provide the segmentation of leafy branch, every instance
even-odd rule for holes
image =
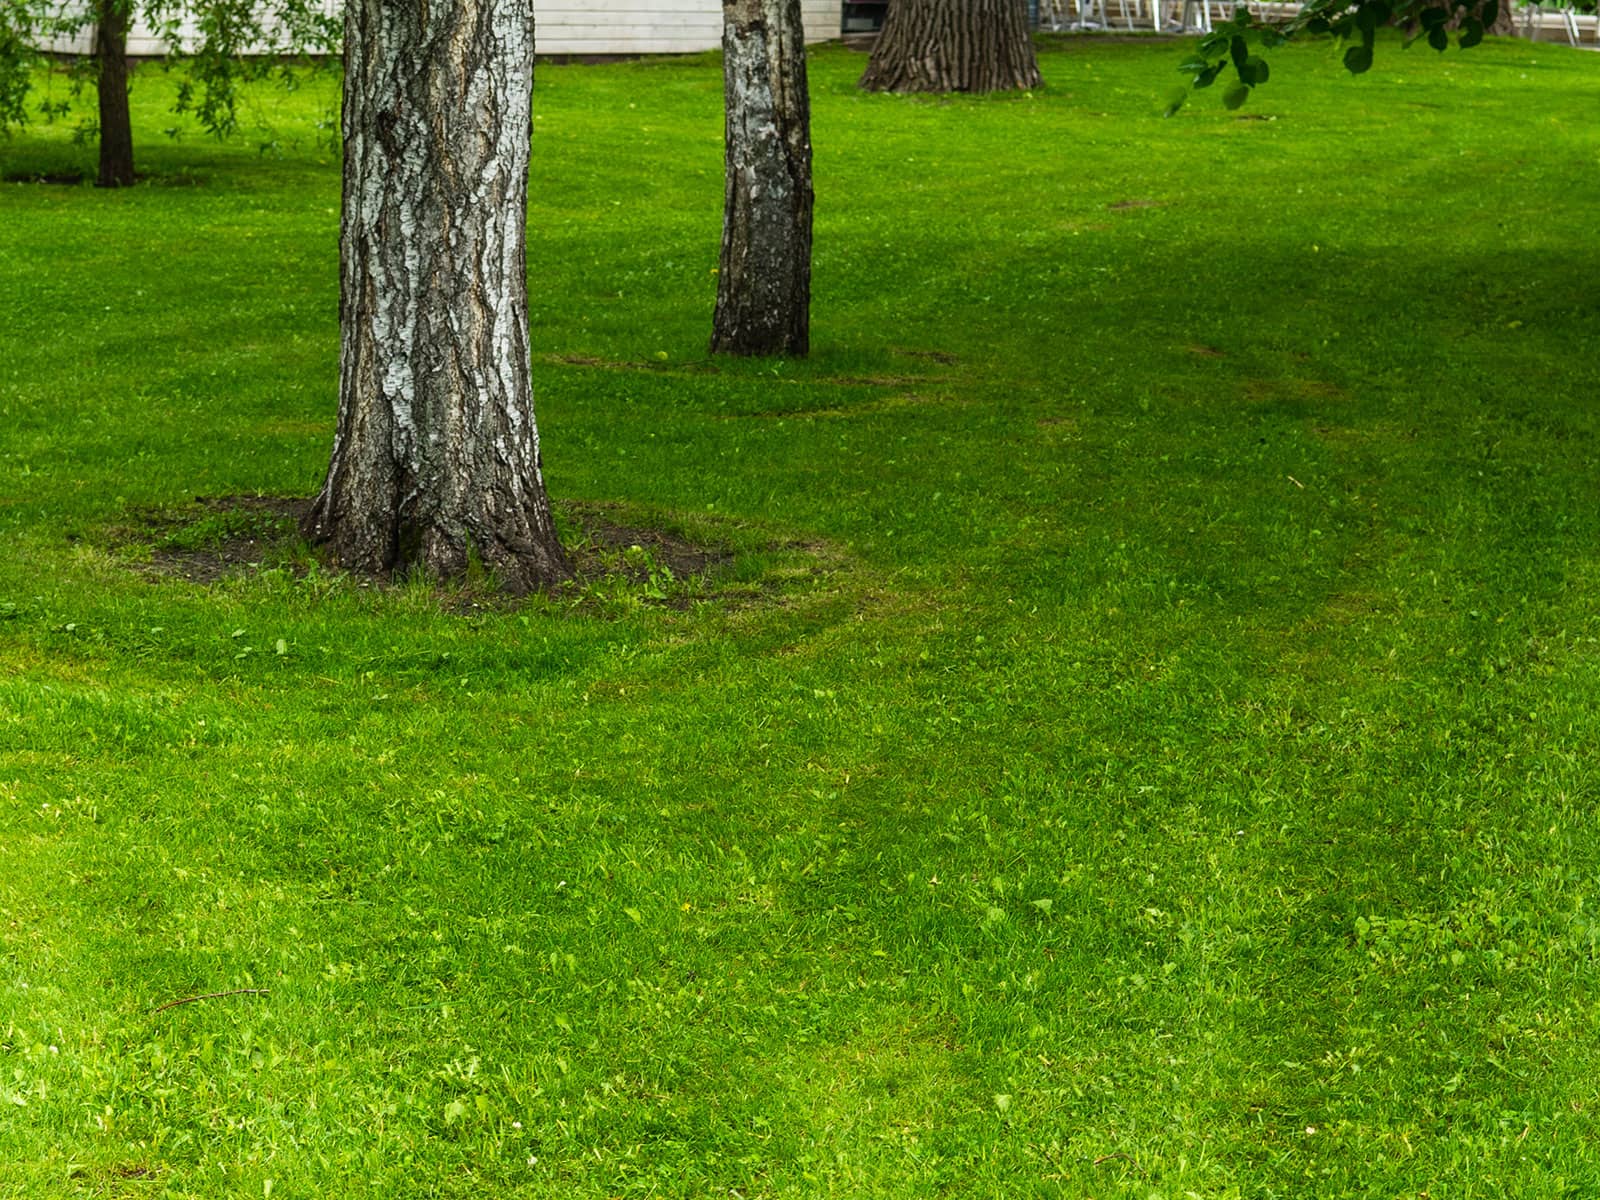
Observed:
[[[240,85],[274,73],[288,76],[297,60],[338,49],[343,23],[314,0],[118,0],[120,9],[141,20],[156,38],[169,47],[166,66],[182,65],[186,74],[177,94],[176,112],[192,114],[207,132],[220,138],[236,132]],[[71,41],[95,26],[95,4],[57,5],[51,0],[0,0],[0,133],[25,123],[28,114],[25,102],[33,81],[31,73],[43,57],[36,47],[54,41]],[[80,69],[72,71],[74,96],[95,81],[93,72]],[[42,116],[57,115],[41,104]]]
[[[1232,111],[1245,105],[1254,88],[1268,82],[1270,66],[1252,47],[1268,52],[1301,37],[1332,36],[1351,44],[1344,53],[1343,64],[1353,74],[1365,73],[1373,66],[1377,31],[1386,25],[1397,24],[1413,32],[1405,47],[1423,39],[1440,53],[1449,47],[1452,31],[1461,50],[1478,45],[1500,17],[1502,0],[1358,0],[1309,0],[1293,18],[1282,22],[1257,20],[1246,7],[1238,7],[1230,20],[1219,22],[1178,69],[1191,77],[1192,90],[1208,89],[1231,69],[1235,81],[1221,93],[1224,106]],[[1191,89],[1183,88],[1173,94],[1164,113],[1170,117],[1182,107]]]

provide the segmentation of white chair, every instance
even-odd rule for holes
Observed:
[[[1179,31],[1187,33],[1197,32],[1210,33],[1213,27],[1209,0],[1184,0],[1178,25]]]
[[[1570,5],[1562,9],[1561,14],[1570,45],[1576,47],[1580,45],[1582,40],[1575,11]]]
[[[1078,0],[1078,16],[1074,27],[1079,30],[1104,29],[1110,25],[1106,7],[1106,0]]]
[[[1070,28],[1070,19],[1068,13],[1068,0],[1041,0],[1039,17],[1040,27],[1053,32],[1059,32]]]

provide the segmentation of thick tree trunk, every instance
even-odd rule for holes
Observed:
[[[503,587],[520,593],[569,576],[544,492],[529,375],[525,234],[534,42],[531,0],[456,0],[448,5],[351,0],[345,13],[344,186],[341,237],[341,363],[339,419],[329,472],[304,528],[348,570],[372,574],[418,569],[435,578],[460,577],[476,562],[492,570]]]
[[[935,93],[1017,90],[1039,86],[1040,77],[1028,27],[1026,0],[890,0],[884,27],[878,38],[859,86],[872,91]]]
[[[107,188],[131,186],[134,182],[133,148],[128,88],[128,65],[126,49],[129,15],[128,0],[99,0],[95,45],[98,73],[99,145],[99,163],[97,186]]]
[[[813,197],[808,93],[800,0],[724,0],[724,61],[726,112],[726,168],[724,224],[711,352],[744,355],[804,355],[808,352]]]

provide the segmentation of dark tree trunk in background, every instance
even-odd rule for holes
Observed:
[[[494,571],[502,586],[522,593],[569,576],[544,491],[529,377],[525,237],[533,57],[532,0],[456,0],[446,5],[349,0],[345,30],[343,214],[341,225],[341,364],[338,426],[327,479],[304,525],[308,538],[329,545],[340,566],[371,575],[418,568],[433,578],[460,577],[475,561]]]
[[[128,0],[99,0],[95,45],[98,73],[99,143],[99,162],[97,186],[107,188],[131,186],[134,182],[133,149],[128,89],[128,65],[126,49],[129,18]]]
[[[724,63],[726,110],[726,167],[724,224],[711,352],[744,355],[805,355],[808,351],[813,196],[807,76],[800,0],[724,0]]]
[[[1481,19],[1487,0],[1469,0],[1466,9],[1458,9],[1454,0],[1431,0],[1428,7],[1443,9],[1450,17],[1444,28],[1453,31],[1460,28],[1464,20],[1471,15]],[[1499,0],[1495,22],[1484,27],[1485,34],[1496,36],[1516,36],[1517,30],[1513,15],[1513,0]],[[1418,23],[1414,20],[1404,23],[1408,32],[1415,32]]]
[[[878,38],[860,85],[867,90],[916,93],[983,92],[1027,89],[1039,86],[1040,78],[1028,26],[1026,0],[890,0],[884,27]]]

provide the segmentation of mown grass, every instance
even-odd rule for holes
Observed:
[[[1026,98],[923,100],[857,94],[858,56],[828,48],[813,61],[818,217],[813,357],[808,362],[706,362],[721,193],[719,78],[712,58],[540,72],[530,272],[546,478],[575,535],[583,505],[732,551],[711,580],[683,582],[654,570],[513,608],[413,585],[364,588],[289,554],[202,585],[151,569],[157,552],[273,528],[193,498],[310,495],[332,434],[336,353],[337,161],[321,138],[333,81],[257,97],[260,137],[166,140],[167,82],[139,77],[142,185],[122,194],[36,183],[0,186],[0,1196],[692,1196],[1581,1197],[1600,1192],[1595,741],[1600,734],[1596,452],[1596,59],[1513,42],[1442,57],[1389,46],[1371,76],[1347,78],[1328,47],[1284,52],[1244,118],[1200,101],[1161,121],[1179,47],[1066,42],[1042,55],[1048,87]],[[0,148],[0,174],[62,175],[87,161],[64,127],[35,127]],[[200,519],[187,530],[138,524],[152,510]]]

